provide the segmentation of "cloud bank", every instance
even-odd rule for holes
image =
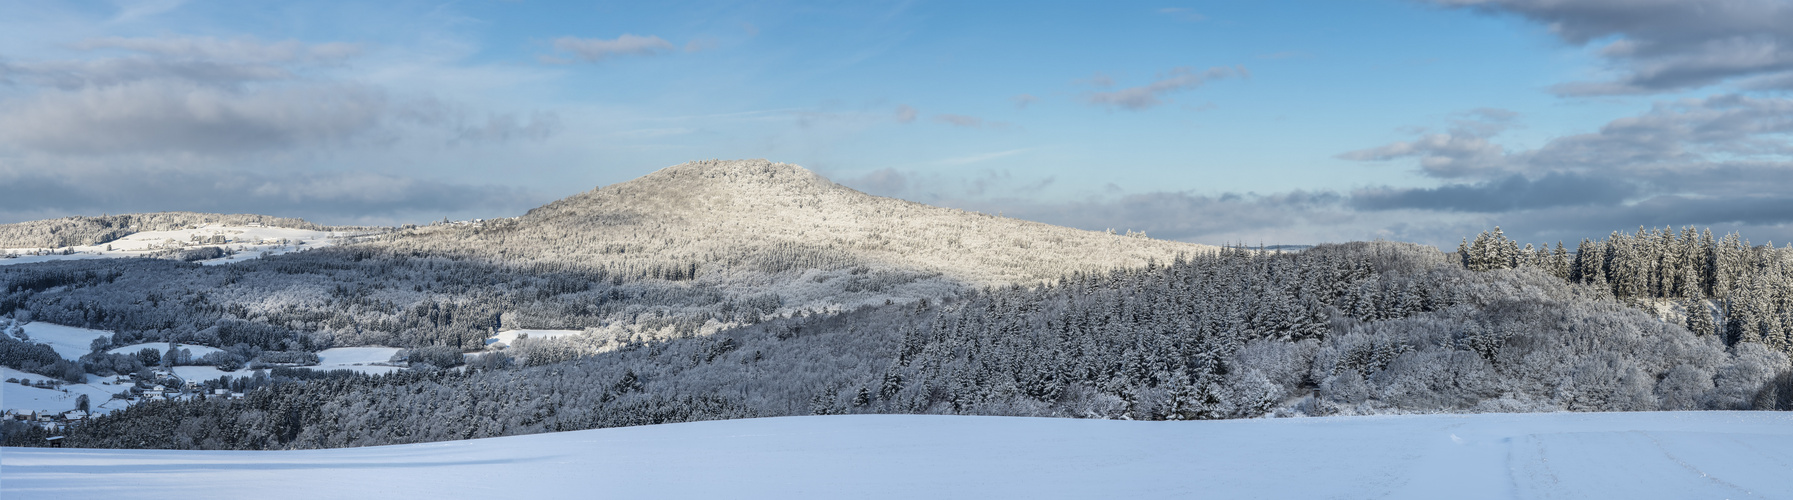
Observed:
[[[311,166],[338,153],[381,151],[408,144],[435,149],[547,139],[558,132],[561,121],[556,113],[489,111],[429,96],[402,93],[362,80],[336,76],[354,65],[365,50],[356,44],[170,36],[91,38],[71,44],[76,57],[0,62],[0,79],[10,86],[0,97],[0,183],[6,186],[0,215],[16,221],[31,215],[176,210],[216,210],[363,219],[417,211],[442,212],[453,199],[463,208],[504,206],[509,211],[525,196],[510,189],[436,181],[374,168],[319,168]]]
[[[1555,86],[1555,92],[1565,95],[1647,94],[1701,87],[1727,81],[1744,80],[1753,87],[1793,89],[1793,3],[1775,0],[1425,0],[1443,6],[1472,9],[1489,14],[1516,16],[1545,25],[1564,42],[1576,45],[1601,44],[1596,53],[1608,62],[1617,77],[1602,81],[1571,82]]]
[[[1625,228],[1699,225],[1743,232],[1759,241],[1793,239],[1793,193],[1783,188],[1793,184],[1793,99],[1726,94],[1704,98],[1661,101],[1645,113],[1611,120],[1594,131],[1560,137],[1530,150],[1504,147],[1499,137],[1522,117],[1508,110],[1480,109],[1459,114],[1440,130],[1420,133],[1412,139],[1339,154],[1339,158],[1412,170],[1438,184],[1426,187],[1363,186],[1349,189],[1276,193],[1203,193],[1195,191],[1094,192],[1075,199],[1048,201],[1035,200],[1037,188],[1004,173],[957,181],[910,172],[884,171],[842,181],[874,193],[1094,230],[1110,228],[1142,230],[1154,237],[1212,243],[1304,243],[1385,238],[1452,246],[1462,237],[1499,224],[1518,239],[1535,242],[1573,241]]]

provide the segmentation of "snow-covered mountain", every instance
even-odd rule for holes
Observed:
[[[428,228],[390,238],[382,244],[401,249],[477,255],[497,260],[595,267],[684,279],[696,268],[696,276],[769,274],[810,269],[938,274],[957,282],[977,286],[1010,284],[1053,278],[1073,272],[1146,265],[1150,260],[1168,261],[1178,254],[1213,251],[1216,247],[1081,230],[876,196],[844,187],[799,166],[761,160],[693,162],[669,167],[634,180],[600,188],[551,203],[518,218]]]

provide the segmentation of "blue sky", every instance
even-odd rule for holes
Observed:
[[[66,215],[178,210],[270,213],[333,223],[389,223],[514,215],[548,201],[698,158],[764,158],[801,165],[868,192],[1093,229],[1139,229],[1157,237],[1203,242],[1302,243],[1382,238],[1446,244],[1496,224],[1529,241],[1575,239],[1643,225],[1709,225],[1762,240],[1792,238],[1793,108],[1793,6],[1773,0],[1526,0],[1123,2],[752,2],[524,2],[0,2],[0,134],[0,223]]]

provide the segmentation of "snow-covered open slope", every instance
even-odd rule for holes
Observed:
[[[495,336],[486,339],[487,347],[501,348],[513,345],[519,337],[536,338],[553,338],[575,336],[581,334],[584,330],[556,330],[534,329],[518,329],[498,332]]]
[[[328,349],[318,352],[320,363],[309,368],[316,370],[350,370],[370,374],[382,374],[402,370],[400,367],[387,365],[390,360],[400,349],[387,347],[345,347]]]
[[[1661,412],[1390,416],[1179,422],[1142,422],[994,417],[898,416],[793,417],[647,426],[437,443],[352,449],[259,452],[41,449],[0,450],[0,491],[7,498],[242,498],[424,498],[1627,498],[1785,498],[1793,483],[1793,414],[1770,412]]]
[[[189,366],[176,366],[171,368],[174,374],[183,380],[193,382],[198,382],[217,379],[223,376],[243,377],[252,376],[253,371],[246,368],[230,372],[221,370],[213,366],[199,365],[191,365]]]
[[[520,217],[469,225],[444,225],[397,233],[365,244],[402,253],[444,254],[564,269],[602,269],[631,279],[644,276],[712,285],[756,308],[829,310],[948,295],[965,286],[996,286],[1052,280],[1071,273],[1144,266],[1150,261],[1169,262],[1178,255],[1217,251],[1216,247],[1075,229],[870,195],[839,185],[800,166],[759,160],[693,162],[669,167],[630,181],[599,188],[544,205]]]
[[[264,253],[275,254],[334,245],[342,239],[359,233],[242,225],[205,224],[193,228],[170,230],[137,232],[112,241],[100,244],[59,248],[23,248],[0,250],[4,254],[12,254],[13,258],[0,258],[0,265],[76,259],[140,257],[163,251],[214,246],[238,251],[235,255],[200,262],[207,264],[220,264],[258,257]],[[67,255],[56,253],[41,255],[34,254],[63,250],[74,252]]]
[[[64,384],[58,389],[46,389],[11,383],[0,384],[0,410],[17,410],[61,412],[76,409],[78,395],[89,395],[90,409],[96,412],[116,411],[129,405],[128,401],[111,399],[111,395],[128,390],[129,384],[109,384],[116,379],[88,374],[84,384]],[[47,380],[52,378],[0,366],[0,380],[12,379]]]
[[[33,322],[22,325],[22,328],[30,338],[30,342],[49,345],[58,355],[66,359],[75,360],[90,352],[93,340],[102,337],[110,337],[114,332],[97,330],[40,322]]]
[[[111,354],[134,354],[146,348],[152,348],[160,352],[166,353],[172,347],[177,345],[169,342],[152,342],[136,344],[109,349],[107,352]],[[221,351],[217,348],[193,344],[178,344],[179,348],[186,349],[196,359],[211,353]]]

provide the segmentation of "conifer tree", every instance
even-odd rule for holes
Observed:
[[[1571,281],[1571,277],[1570,258],[1561,240],[1556,243],[1555,248],[1551,256],[1550,265],[1550,272],[1555,276],[1566,281]]]

